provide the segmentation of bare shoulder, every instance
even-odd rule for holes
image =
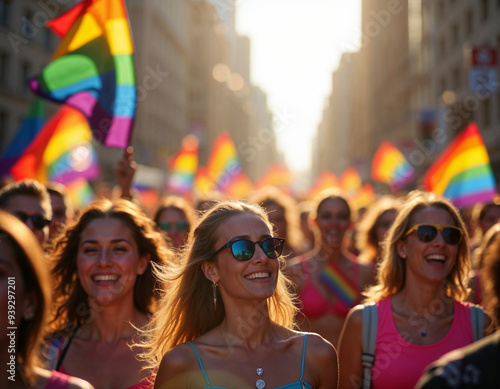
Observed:
[[[69,377],[68,384],[68,389],[94,389],[94,386],[88,382],[80,378],[75,377],[71,376],[67,376]],[[49,382],[53,374],[52,371],[36,367],[35,369],[35,373],[40,383],[40,387],[45,387]]]
[[[348,320],[351,325],[361,325],[362,323],[363,310],[365,306],[366,305],[360,304],[355,306],[349,311],[349,312],[346,318],[346,323]]]
[[[173,387],[173,383],[177,382],[177,379],[186,375],[192,370],[192,366],[196,363],[196,357],[193,350],[189,344],[183,343],[169,350],[163,357],[158,369],[155,379],[155,388],[168,388]]]
[[[82,379],[74,377],[71,377],[71,379],[69,381],[68,389],[94,389],[94,386],[89,383],[90,382],[85,381]]]
[[[308,358],[313,359],[317,363],[323,362],[329,364],[337,361],[337,352],[334,346],[327,340],[320,335],[316,333],[306,333],[307,337],[307,346],[306,344]]]

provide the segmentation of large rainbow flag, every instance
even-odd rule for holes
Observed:
[[[208,175],[215,183],[215,189],[232,197],[237,198],[245,197],[250,191],[252,187],[252,183],[248,177],[244,172],[239,161],[236,148],[230,136],[226,133],[222,133],[216,138],[208,160],[207,169]]]
[[[27,115],[21,124],[18,130],[5,150],[0,156],[0,178],[7,176],[10,170],[25,150],[34,139],[42,128],[46,121],[45,112],[45,104],[43,100],[39,98],[36,98],[29,110]]]
[[[35,138],[24,151],[16,163],[11,169],[11,175],[17,180],[32,178],[42,182],[52,181],[64,183],[72,181],[78,178],[94,179],[99,176],[100,171],[95,152],[90,143],[92,136],[86,119],[81,112],[71,107],[63,105],[39,132]]]
[[[374,181],[387,183],[394,191],[397,191],[413,180],[416,175],[415,170],[400,151],[392,143],[385,141],[380,144],[380,145],[374,155],[372,162],[371,176]]]
[[[479,202],[489,202],[496,196],[497,190],[495,181],[490,164],[489,157],[476,123],[470,123],[452,142],[443,152],[426,173],[424,177],[424,184],[426,189],[449,199],[458,207],[464,207],[473,205]]]
[[[51,61],[38,76],[30,80],[30,87],[37,94],[60,103],[64,103],[80,110],[87,118],[95,138],[106,146],[126,149],[130,142],[131,132],[136,109],[136,90],[132,43],[126,10],[123,0],[84,0],[62,15],[46,24],[63,39]]]
[[[194,135],[191,134],[184,137],[179,152],[170,159],[169,164],[169,169],[171,173],[166,186],[167,191],[180,194],[188,194],[192,192],[194,180],[198,165],[198,138]]]

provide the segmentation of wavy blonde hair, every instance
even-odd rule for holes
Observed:
[[[446,296],[463,302],[468,296],[467,286],[471,265],[468,244],[468,238],[464,223],[460,216],[458,211],[448,200],[432,193],[417,190],[409,193],[383,243],[383,251],[382,260],[379,266],[376,284],[363,293],[367,297],[365,301],[370,302],[378,301],[386,297],[396,294],[404,288],[406,279],[406,260],[399,256],[396,245],[398,241],[406,239],[405,234],[413,224],[413,216],[418,212],[427,208],[438,208],[447,211],[453,219],[456,226],[461,229],[464,235],[458,245],[457,258],[453,267],[445,282],[446,286]]]
[[[260,217],[272,232],[272,227],[269,222],[265,212],[261,207],[237,201],[226,201],[217,204],[203,215],[195,227],[190,233],[180,268],[174,273],[160,266],[155,266],[154,271],[157,277],[168,288],[161,291],[162,295],[158,304],[158,308],[148,325],[142,333],[142,343],[135,346],[143,347],[144,351],[140,356],[147,364],[146,368],[154,369],[158,367],[165,353],[176,345],[192,340],[206,333],[221,323],[225,317],[225,310],[223,304],[214,311],[212,296],[212,284],[205,276],[202,270],[202,263],[207,262],[216,263],[217,258],[214,254],[216,250],[215,245],[219,237],[219,229],[229,218],[244,214],[251,214]],[[274,322],[284,327],[295,328],[294,317],[297,309],[290,291],[291,281],[280,272],[274,294],[268,300],[269,318]],[[221,300],[220,294],[217,290],[219,302]]]

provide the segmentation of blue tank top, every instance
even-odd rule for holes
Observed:
[[[294,382],[277,388],[275,389],[313,389],[311,385],[305,382],[304,382],[303,378],[305,359],[306,342],[307,334],[305,334],[303,338],[303,346],[301,368],[300,379]],[[212,386],[210,383],[207,375],[198,353],[195,347],[191,342],[187,342],[193,349],[197,358],[199,364],[207,384],[204,389],[229,389],[217,386]]]

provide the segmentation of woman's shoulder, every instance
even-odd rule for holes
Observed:
[[[69,389],[94,389],[94,387],[88,382],[80,378],[69,376],[65,374],[55,371],[51,371],[44,369],[40,368],[36,368],[35,373],[38,378],[40,384],[39,387],[41,388],[54,389],[60,389],[64,388]]]

